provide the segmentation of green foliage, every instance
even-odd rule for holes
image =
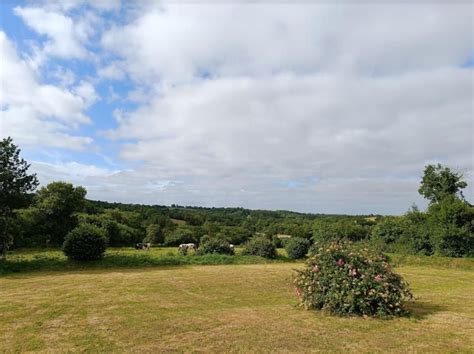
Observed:
[[[288,255],[291,259],[297,259],[305,257],[308,252],[309,248],[311,244],[310,243],[307,239],[299,237],[293,237],[291,238],[285,242],[285,249]]]
[[[113,247],[130,246],[142,241],[143,238],[141,230],[135,229],[129,226],[118,222],[107,213],[95,215],[81,214],[77,215],[80,223],[88,223],[102,228],[105,232],[108,239],[108,244]]]
[[[252,237],[252,232],[242,227],[230,226],[226,226],[221,228],[219,234],[223,235],[230,243],[235,245],[239,245],[244,243]]]
[[[276,235],[272,235],[274,236],[271,236],[271,240],[273,244],[274,244],[276,248],[282,248],[284,245],[285,241],[281,238]]]
[[[195,234],[192,228],[188,226],[180,226],[175,229],[169,232],[165,235],[165,246],[178,246],[184,243],[197,243],[199,239]]]
[[[325,310],[332,314],[343,315],[359,315],[374,316],[383,318],[404,314],[404,301],[413,297],[407,283],[398,275],[393,272],[385,256],[376,254],[366,249],[357,248],[348,244],[332,242],[319,247],[310,256],[306,262],[304,269],[297,271],[294,281],[296,294],[299,298],[301,306],[307,309]]]
[[[62,245],[65,235],[79,224],[75,213],[80,211],[84,208],[86,191],[84,187],[74,187],[72,184],[63,182],[53,182],[42,188],[38,192],[34,200],[34,206],[37,210],[37,221],[41,223],[40,228],[43,234],[48,236],[48,244],[53,245]]]
[[[154,245],[161,244],[164,242],[164,236],[160,226],[157,224],[150,224],[146,229],[146,236],[143,241],[143,242],[148,243],[150,243]]]
[[[468,256],[474,256],[474,208],[458,198],[452,196],[445,198],[441,201],[435,204],[430,205],[427,213],[432,233],[432,242],[436,255],[455,257]]]
[[[401,217],[385,217],[376,224],[372,230],[371,236],[373,240],[379,240],[386,244],[392,244],[400,240],[403,236],[406,229],[406,223],[405,218]]]
[[[28,174],[28,170],[30,166],[20,155],[21,150],[15,145],[10,137],[0,140],[0,259],[3,258],[7,250],[13,243],[13,236],[14,232],[11,228],[14,223],[15,211],[16,209],[27,206],[30,200],[28,193],[33,192],[39,183],[35,174]]]
[[[467,188],[467,183],[462,180],[463,176],[461,173],[453,172],[450,168],[442,166],[441,164],[435,165],[426,165],[420,186],[418,192],[433,204],[441,201],[448,196],[462,196],[462,189]]]
[[[372,231],[372,241],[384,251],[406,254],[438,255],[455,257],[470,256],[474,255],[474,208],[465,202],[453,196],[448,196],[439,202],[431,204],[426,213],[415,210],[410,211],[402,217],[386,217],[380,220]]]
[[[197,252],[199,255],[210,254],[219,254],[234,255],[234,249],[231,247],[229,242],[224,238],[216,237],[218,238],[207,238],[203,237],[200,244]]]
[[[360,225],[355,218],[342,218],[338,220],[324,220],[314,223],[313,238],[313,242],[325,242],[333,240],[338,240],[359,241],[367,239],[370,233],[371,228],[367,225]]]
[[[13,221],[13,218],[8,216],[0,215],[0,260],[3,259],[3,258],[7,251],[13,243],[13,232],[11,225]]]
[[[87,260],[97,260],[103,258],[107,247],[107,238],[104,230],[94,225],[88,224],[81,224],[70,232],[68,234],[65,239],[63,246],[63,252],[69,259],[82,261]]]
[[[254,237],[244,244],[244,247],[242,253],[244,255],[251,255],[258,256],[270,259],[273,259],[277,257],[277,253],[276,248],[272,241],[265,237]]]
[[[30,166],[20,155],[21,150],[15,145],[10,137],[0,140],[0,214],[5,215],[16,209],[26,206],[29,202],[28,193],[32,192],[39,184],[36,174],[28,174],[28,170]]]
[[[127,225],[117,223],[119,233],[114,236],[116,237],[111,237],[109,241],[111,246],[118,247],[123,246],[127,246],[129,247],[143,240],[143,234],[141,231],[131,227]]]

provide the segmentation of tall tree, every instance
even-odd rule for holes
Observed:
[[[462,189],[467,188],[467,183],[462,180],[463,176],[461,173],[451,171],[451,169],[440,164],[434,165],[429,164],[425,168],[424,173],[418,192],[431,202],[429,204],[437,203],[449,196],[459,197],[464,200]]]
[[[13,239],[11,227],[13,219],[15,215],[15,210],[26,205],[28,201],[28,193],[33,192],[38,185],[38,180],[36,174],[28,174],[28,170],[30,166],[20,155],[21,150],[14,144],[12,138],[8,137],[0,141],[0,258],[3,258],[8,248],[12,243]]]
[[[75,213],[83,210],[85,206],[85,201],[86,189],[80,186],[74,187],[71,183],[61,182],[53,182],[42,188],[38,192],[35,199],[35,207],[39,212],[41,219],[42,227],[44,231],[49,237],[49,243],[52,245],[61,245],[67,233],[77,226],[78,221]]]

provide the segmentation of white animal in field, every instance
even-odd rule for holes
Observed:
[[[149,250],[151,246],[151,243],[138,243],[135,245],[135,249],[140,250]]]
[[[230,244],[230,248],[233,249],[234,249],[234,245],[232,244]]]
[[[188,243],[186,244],[180,244],[178,248],[181,249],[185,249],[189,250],[190,249],[195,250],[196,248],[196,244],[192,243]]]

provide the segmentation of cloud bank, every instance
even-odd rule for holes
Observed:
[[[425,164],[440,162],[464,172],[469,183],[473,185],[473,157],[473,13],[466,4],[285,4],[157,4],[150,2],[120,4],[116,2],[98,4],[81,1],[64,4],[51,2],[35,7],[17,7],[13,10],[29,29],[42,36],[33,47],[43,60],[29,61],[15,50],[14,40],[0,35],[2,55],[9,69],[2,74],[2,119],[2,130],[30,146],[80,149],[106,157],[103,164],[84,157],[35,162],[35,167],[46,182],[58,177],[86,185],[90,197],[129,202],[244,207],[339,213],[403,213],[414,202],[424,205],[416,190]],[[92,73],[70,66],[57,71],[74,75],[72,80],[64,73],[56,84],[45,83],[41,74],[52,63],[61,67],[60,61],[85,63],[95,68]],[[95,113],[89,109],[101,104],[106,105]],[[35,126],[35,134],[28,134],[26,126]],[[472,187],[465,195],[473,200]]]

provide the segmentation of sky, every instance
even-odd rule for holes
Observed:
[[[128,2],[118,0],[14,1],[0,1],[0,137],[12,136],[43,186],[57,179],[86,187],[90,199],[144,204],[243,207],[255,209],[282,209],[314,213],[363,214],[403,214],[415,202],[421,209],[427,206],[417,191],[425,165],[439,162],[463,173],[470,186],[464,194],[473,203],[474,179],[473,109],[474,93],[474,5],[468,1],[386,2],[299,2],[162,2],[147,0]]]

